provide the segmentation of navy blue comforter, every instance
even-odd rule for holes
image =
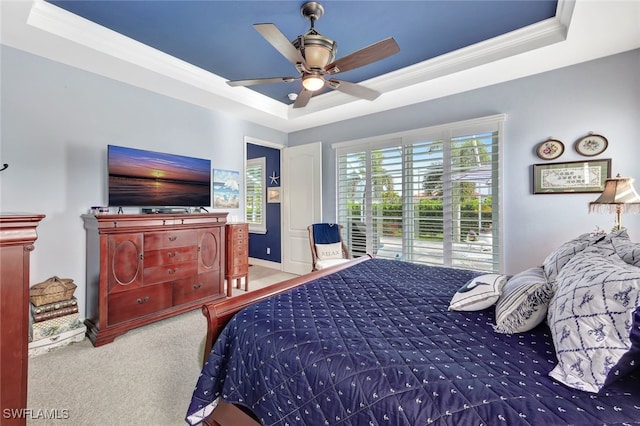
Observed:
[[[468,280],[478,274],[470,271],[416,265],[404,262],[372,259],[251,306],[240,312],[232,319],[216,342],[197,384],[187,415],[188,422],[197,423],[200,416],[207,414],[217,398],[246,407],[265,425],[521,425],[559,425],[640,424],[640,372],[614,384],[599,394],[576,391],[556,382],[547,375],[557,363],[549,329],[544,325],[524,334],[504,335],[493,332],[493,308],[478,312],[456,312],[447,310],[452,295]]]

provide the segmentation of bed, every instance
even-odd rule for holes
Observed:
[[[363,257],[345,264],[280,283],[271,287],[203,307],[209,323],[207,346],[211,345],[187,411],[187,422],[228,425],[522,425],[640,425],[640,246],[627,240],[616,247],[614,239],[624,240],[626,233],[613,235],[584,234],[552,251],[541,266],[510,276]],[[605,290],[616,296],[603,296],[605,308],[591,295]],[[587,299],[595,312],[579,314]],[[604,329],[593,325],[594,318],[603,318]],[[587,358],[574,359],[584,352]]]

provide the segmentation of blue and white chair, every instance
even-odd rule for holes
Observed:
[[[332,266],[349,261],[351,257],[350,253],[342,238],[342,226],[337,224],[325,223],[319,223],[308,226],[310,246],[312,257],[312,271],[323,269]]]

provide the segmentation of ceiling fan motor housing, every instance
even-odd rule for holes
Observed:
[[[315,21],[324,15],[324,7],[318,2],[312,1],[303,4],[301,7],[301,13],[311,24],[311,28],[306,34],[298,36],[292,43],[296,49],[298,49],[304,58],[307,65],[310,71],[321,71],[330,63],[334,60],[337,52],[337,43],[329,38],[322,35],[317,32],[314,27]]]

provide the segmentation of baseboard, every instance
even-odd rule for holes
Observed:
[[[249,264],[252,265],[260,266],[278,270],[282,272],[282,264],[278,262],[274,262],[261,259],[253,258],[249,258]]]

